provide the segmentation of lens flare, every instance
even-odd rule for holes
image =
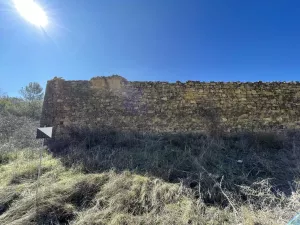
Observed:
[[[39,27],[46,27],[48,24],[48,19],[45,11],[44,11],[42,7],[40,7],[37,3],[32,0],[13,0],[13,2],[17,10],[21,16],[29,22]]]

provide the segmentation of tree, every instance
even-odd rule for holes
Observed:
[[[7,96],[5,92],[3,92],[0,88],[0,113],[4,112],[7,102],[8,104],[7,97]]]
[[[39,119],[41,114],[42,105],[43,95],[44,97],[43,89],[39,83],[35,82],[30,82],[24,89],[24,87],[20,90],[20,94],[21,94],[23,99],[25,103],[25,110],[26,114],[25,115],[30,117],[32,118]]]
[[[5,95],[5,94],[2,90],[1,88],[0,91],[0,98],[4,97]]]
[[[29,101],[36,101],[36,100],[40,101],[42,100],[44,95],[43,90],[43,89],[39,83],[35,82],[30,82],[26,87],[21,89],[20,92],[24,100]]]

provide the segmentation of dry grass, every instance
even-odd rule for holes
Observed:
[[[0,224],[109,224],[113,225],[130,224],[233,224],[258,225],[285,224],[300,211],[300,190],[298,181],[300,170],[300,136],[298,132],[286,132],[281,134],[267,133],[243,133],[212,137],[201,134],[175,135],[149,135],[98,131],[94,133],[74,133],[74,139],[52,145],[52,154],[43,149],[42,173],[39,184],[38,198],[36,203],[37,171],[39,160],[38,148],[32,148],[19,150],[12,145],[4,144],[0,148]]]
[[[281,134],[264,132],[254,133],[238,133],[216,137],[212,137],[201,134],[171,134],[149,135],[134,133],[125,133],[109,131],[85,131],[81,133],[73,132],[73,139],[55,143],[55,145],[51,145],[51,149],[56,157],[60,157],[64,165],[68,167],[75,165],[81,167],[85,173],[105,172],[113,168],[119,172],[127,170],[143,175],[151,175],[162,179],[168,182],[177,183],[182,182],[187,186],[196,190],[206,204],[228,206],[229,202],[218,186],[222,179],[222,188],[234,194],[242,200],[246,199],[239,186],[250,186],[265,179],[269,179],[273,192],[279,191],[289,195],[295,185],[294,181],[300,174],[300,132],[293,132]]]
[[[1,209],[0,224],[77,224],[142,224],[146,223],[151,224],[166,222],[176,221],[184,224],[190,221],[199,221],[194,212],[197,208],[190,192],[178,184],[168,184],[159,179],[145,177],[126,172],[119,174],[113,171],[99,174],[84,174],[75,169],[67,169],[63,167],[59,161],[54,159],[49,155],[44,153],[43,167],[44,171],[40,181],[38,211],[35,207],[36,171],[19,166],[25,163],[31,163],[32,167],[36,167],[38,162],[38,155],[30,153],[31,157],[24,161],[24,155],[27,155],[27,151],[20,151],[18,156],[13,156],[11,160],[0,168],[0,175],[4,178],[0,188],[0,203]],[[16,176],[16,174],[28,174],[28,171],[32,171],[32,175],[20,180],[20,182],[11,182]]]
[[[1,151],[0,176],[0,224],[107,224],[116,225],[121,224],[237,224],[253,225],[266,224],[286,224],[300,209],[300,189],[297,184],[299,148],[297,134],[287,134],[278,139],[266,134],[266,138],[259,134],[225,137],[219,139],[202,136],[171,136],[157,137],[110,134],[106,136],[102,135],[100,139],[80,140],[80,145],[67,147],[59,160],[44,150],[43,155],[42,172],[36,209],[36,195],[38,156],[38,149],[30,149],[11,151]],[[288,186],[282,189],[276,188],[277,183],[289,180]],[[236,160],[243,160],[242,164]],[[287,164],[290,168],[283,168]],[[293,176],[286,175],[291,172]]]

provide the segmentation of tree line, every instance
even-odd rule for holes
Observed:
[[[26,86],[20,89],[20,97],[12,97],[0,91],[0,153],[2,148],[7,149],[8,144],[12,148],[17,148],[34,147],[37,145],[37,141],[35,139],[35,135],[36,129],[39,125],[39,121],[41,114],[44,94],[43,89],[40,84],[35,82],[31,82]]]
[[[40,118],[42,108],[42,104],[44,95],[43,89],[39,83],[35,82],[30,82],[28,85],[20,89],[19,94],[20,92],[20,97],[11,97],[0,91],[0,112],[1,116],[9,114],[20,117],[22,116],[37,120]]]

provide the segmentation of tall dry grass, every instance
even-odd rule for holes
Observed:
[[[274,195],[271,183],[267,180],[263,180],[252,185],[240,187],[247,197],[247,201],[239,201],[234,192],[231,192],[224,188],[222,182],[216,182],[216,186],[224,193],[232,205],[224,206],[205,204],[201,198],[195,198],[195,193],[193,189],[187,187],[182,183],[170,183],[153,176],[142,176],[130,171],[118,172],[114,170],[100,173],[85,173],[79,167],[66,168],[59,159],[55,159],[44,150],[43,154],[42,175],[40,180],[38,208],[36,208],[35,195],[37,176],[37,167],[39,159],[38,152],[30,149],[7,154],[7,161],[0,166],[0,175],[1,179],[0,190],[0,224],[109,224],[113,225],[122,224],[242,224],[250,225],[267,224],[284,224],[295,215],[300,206],[300,190],[297,185],[290,195]]]

